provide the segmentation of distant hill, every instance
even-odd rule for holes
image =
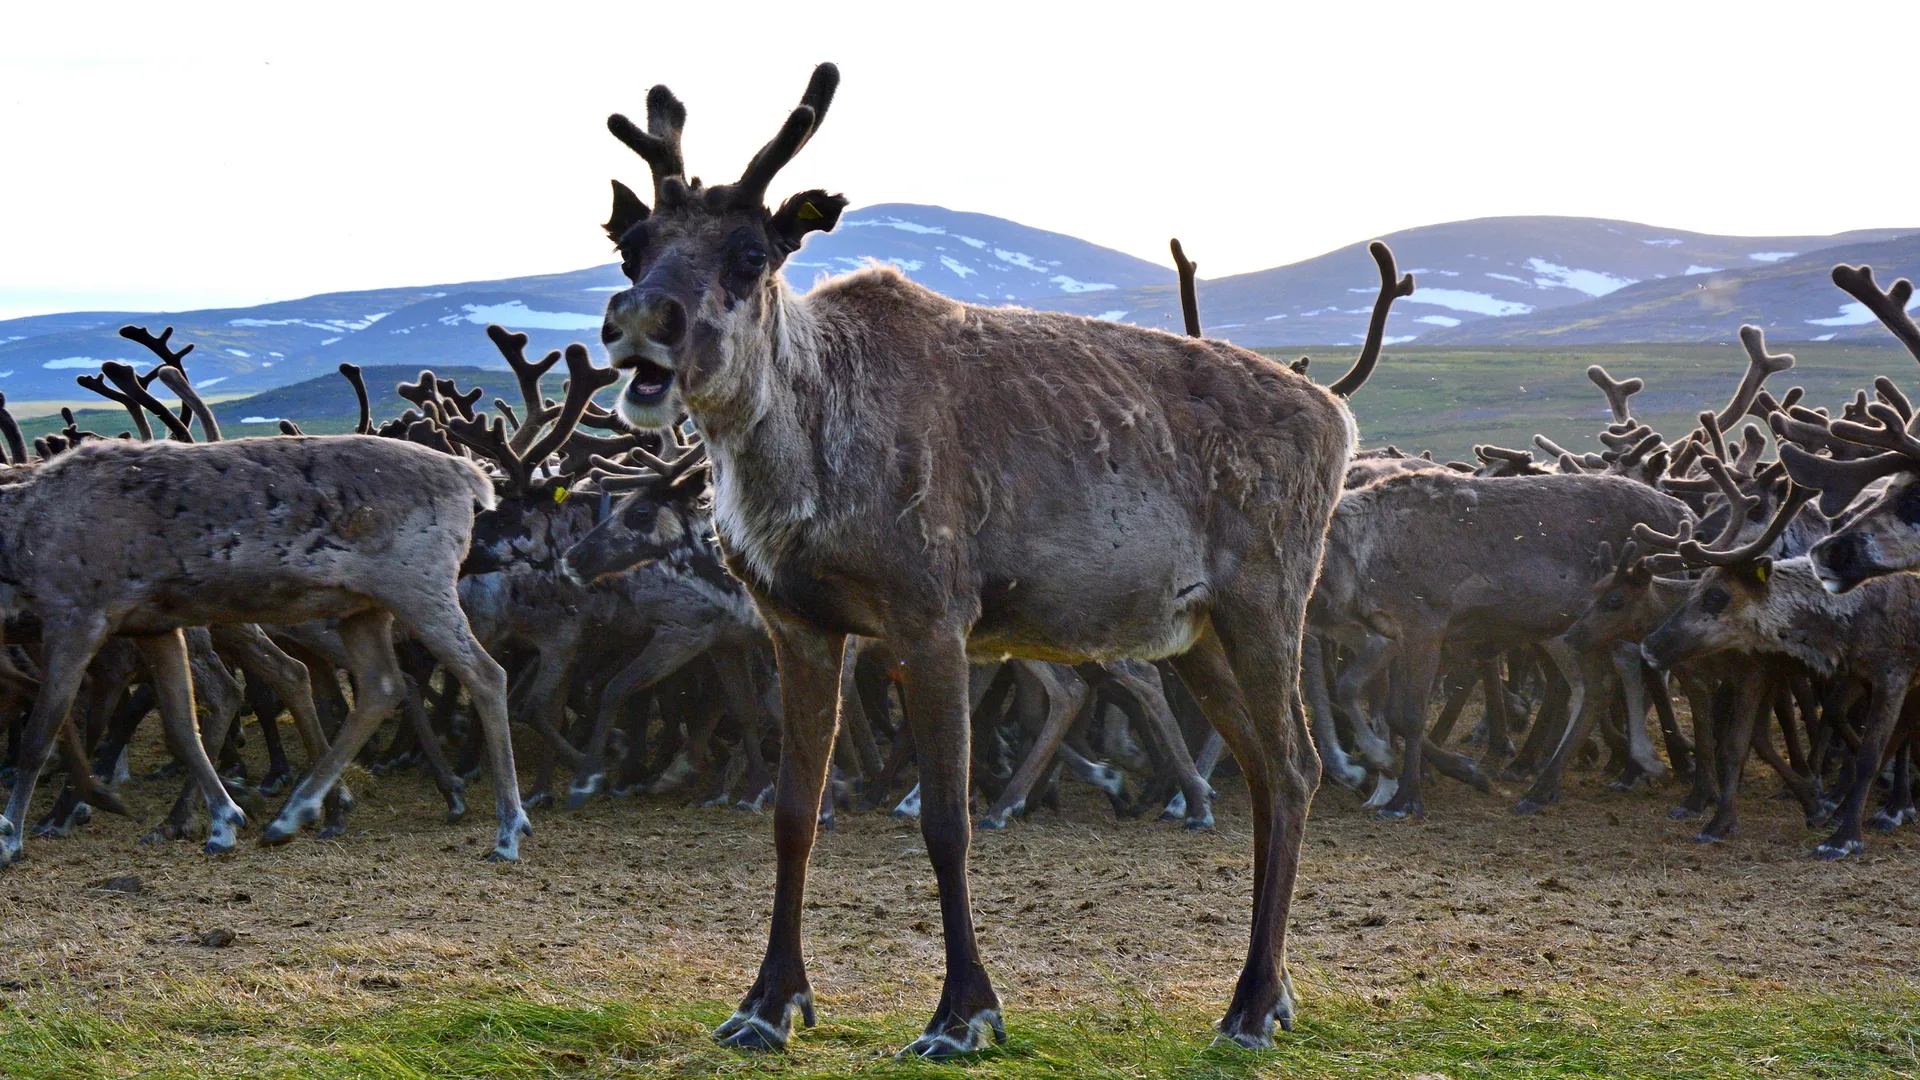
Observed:
[[[1409,229],[1385,237],[1419,289],[1396,306],[1387,331],[1394,344],[1556,346],[1611,342],[1729,341],[1742,320],[1768,326],[1776,340],[1872,340],[1882,332],[1825,279],[1833,262],[1869,262],[1883,270],[1883,280],[1920,273],[1920,230],[1880,229],[1824,236],[1725,237],[1590,218],[1508,216]],[[481,328],[493,321],[530,334],[534,353],[596,337],[606,297],[626,284],[614,265],[498,280],[333,293],[254,307],[169,313],[79,312],[0,321],[0,388],[15,402],[85,400],[72,378],[114,358],[148,366],[152,359],[115,333],[124,323],[177,327],[176,340],[198,344],[187,365],[197,387],[209,395],[244,395],[333,375],[338,363],[505,369]],[[1083,240],[986,215],[911,204],[881,204],[846,212],[836,232],[814,235],[784,268],[795,288],[872,261],[892,263],[914,280],[955,298],[983,304],[1017,304],[1171,329],[1181,326],[1172,270]],[[1378,282],[1363,242],[1300,263],[1200,282],[1199,296],[1207,334],[1253,347],[1348,346],[1360,342]],[[1183,238],[1205,270],[1206,237]]]
[[[1047,309],[1063,296],[1079,296],[1091,301],[1126,290],[1174,281],[1172,269],[1066,235],[1039,230],[987,215],[916,204],[882,204],[845,213],[834,233],[816,234],[784,266],[789,283],[804,291],[822,274],[847,272],[873,261],[892,262],[918,283],[957,299],[989,305],[1016,304]]]
[[[1686,232],[1620,221],[1564,217],[1485,218],[1411,229],[1381,237],[1393,248],[1402,271],[1416,274],[1417,293],[1396,305],[1387,330],[1391,340],[1465,344],[1514,341],[1508,330],[1515,325],[1553,326],[1629,289],[1688,293],[1716,278],[1765,271],[1818,250],[1817,264],[1917,230],[1882,229],[1823,236],[1728,237]],[[1206,334],[1254,347],[1346,343],[1362,340],[1379,277],[1362,241],[1321,256],[1268,270],[1200,281],[1198,295]],[[1177,292],[1170,282],[1145,288],[1054,299],[1049,307],[1164,328],[1180,327]],[[1699,318],[1675,308],[1662,317],[1615,325],[1602,318],[1583,341],[1631,342],[1715,340],[1699,336]],[[1205,272],[1205,237],[1188,237],[1186,247]],[[1739,321],[1731,317],[1719,332],[1730,339]],[[1801,340],[1826,332],[1810,325]]]
[[[1731,341],[1743,322],[1761,326],[1777,341],[1891,341],[1890,336],[1870,312],[1831,283],[1831,268],[1838,262],[1873,265],[1882,288],[1902,276],[1920,276],[1920,233],[1877,242],[1852,241],[1762,266],[1642,282],[1581,303],[1498,320],[1488,320],[1422,335],[1422,344],[1500,344],[1554,346],[1626,341],[1675,343]],[[1920,312],[1920,298],[1910,308]]]
[[[253,307],[168,313],[104,312],[45,315],[0,322],[0,390],[16,401],[84,398],[72,379],[113,358],[148,367],[153,359],[116,333],[126,323],[176,327],[176,341],[198,344],[186,365],[199,390],[220,394],[255,391],[331,374],[342,360],[363,365],[465,365],[496,370],[505,366],[481,329],[493,322],[530,333],[533,351],[559,347],[570,341],[596,341],[607,296],[627,284],[613,264],[561,274],[328,294]],[[918,281],[952,296],[984,303],[1041,306],[1054,294],[1100,295],[1171,277],[1171,270],[1084,241],[984,215],[906,204],[883,204],[847,212],[834,234],[814,234],[784,269],[794,287],[804,289],[822,274],[843,272],[873,261],[890,262]]]

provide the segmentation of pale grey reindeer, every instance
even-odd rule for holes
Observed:
[[[198,780],[213,817],[208,850],[230,849],[246,818],[217,778],[197,735],[183,627],[336,618],[354,665],[358,696],[345,726],[263,835],[269,841],[285,840],[319,816],[324,798],[348,762],[398,700],[401,682],[390,636],[396,622],[428,649],[469,692],[486,732],[496,789],[499,831],[490,858],[513,859],[529,826],[519,801],[504,701],[505,675],[473,639],[454,593],[457,571],[468,545],[476,505],[492,506],[493,484],[472,463],[411,442],[353,435],[246,439],[198,444],[90,439],[0,489],[0,601],[7,609],[31,611],[42,621],[43,679],[23,744],[19,774],[0,832],[0,853],[8,862],[20,855],[20,829],[56,729],[68,711],[90,658],[109,635],[131,636],[145,654],[174,750]],[[591,365],[583,347],[569,351],[569,364]]]
[[[686,177],[679,144],[686,109],[662,86],[649,93],[646,131],[616,115],[609,128],[651,165],[654,207],[618,184],[608,228],[632,287],[610,297],[602,337],[614,366],[628,372],[618,409],[631,425],[660,429],[690,414],[713,461],[714,523],[730,567],[752,593],[775,644],[786,724],[775,809],[777,872],[770,939],[757,981],[716,1036],[736,1047],[784,1047],[794,1017],[815,1018],[800,929],[807,864],[836,730],[842,651],[848,634],[883,638],[904,662],[906,711],[922,774],[922,830],[938,882],[946,947],[946,985],[932,1020],[904,1053],[941,1057],[976,1050],[1003,1033],[1000,1004],[975,943],[968,880],[968,658],[1012,656],[1072,663],[1125,657],[1170,659],[1236,757],[1252,793],[1256,877],[1249,953],[1218,1037],[1260,1047],[1295,1017],[1283,941],[1308,807],[1321,771],[1297,688],[1303,612],[1356,432],[1344,402],[1375,365],[1390,300],[1411,290],[1376,244],[1386,284],[1359,364],[1330,388],[1232,344],[1059,314],[964,305],[875,267],[792,294],[779,269],[810,232],[834,227],[847,200],[815,189],[767,209],[769,182],[812,136],[838,85],[837,68],[821,64],[797,108],[734,184],[707,187]]]

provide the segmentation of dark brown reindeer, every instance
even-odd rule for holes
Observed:
[[[938,882],[947,949],[945,988],[931,1022],[905,1053],[944,1057],[977,1049],[1003,1032],[999,1003],[975,943],[968,882],[968,658],[1014,655],[1059,662],[1168,657],[1226,738],[1252,790],[1256,895],[1249,952],[1219,1037],[1247,1046],[1269,1045],[1274,1021],[1291,1026],[1295,1003],[1284,960],[1284,931],[1307,811],[1320,769],[1298,695],[1300,634],[1328,520],[1355,435],[1341,400],[1369,374],[1378,346],[1328,391],[1278,364],[1227,344],[1051,313],[969,306],[937,295],[884,268],[860,271],[793,296],[777,271],[809,232],[833,228],[847,200],[813,189],[766,209],[767,185],[814,133],[838,83],[837,69],[821,64],[797,108],[734,184],[707,187],[686,177],[679,146],[686,110],[663,86],[649,93],[646,131],[616,115],[608,127],[653,168],[654,208],[618,184],[608,227],[633,287],[610,298],[602,337],[614,365],[629,372],[618,408],[631,425],[658,429],[689,413],[713,460],[714,520],[731,568],[747,585],[767,622],[780,668],[785,728],[774,821],[778,869],[769,942],[757,981],[716,1036],[736,1047],[783,1047],[795,1012],[811,1024],[814,1012],[799,931],[807,864],[834,739],[842,648],[849,633],[883,638],[904,661],[907,716],[922,768],[922,829]]]

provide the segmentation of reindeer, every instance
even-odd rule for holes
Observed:
[[[1390,477],[1344,495],[1334,516],[1322,576],[1311,607],[1314,628],[1356,650],[1356,660],[1342,675],[1343,698],[1363,687],[1398,659],[1402,668],[1391,682],[1389,719],[1405,744],[1398,783],[1380,812],[1385,818],[1422,814],[1421,763],[1425,756],[1464,779],[1486,785],[1472,766],[1428,744],[1425,719],[1429,692],[1446,647],[1489,650],[1529,646],[1561,635],[1587,606],[1590,552],[1598,541],[1623,544],[1631,528],[1642,521],[1674,527],[1689,514],[1679,501],[1621,477],[1598,475],[1470,477],[1448,472],[1422,472]]]
[[[608,127],[653,168],[654,207],[617,183],[608,225],[632,287],[610,298],[601,340],[626,379],[618,410],[635,427],[662,429],[686,411],[709,447],[717,536],[767,622],[780,670],[785,728],[775,811],[777,874],[770,941],[756,982],[716,1036],[734,1047],[774,1049],[787,1043],[793,1016],[815,1017],[799,934],[806,869],[835,732],[842,648],[849,633],[884,638],[905,664],[906,715],[922,769],[922,831],[939,886],[948,968],[940,1006],[906,1054],[945,1057],[974,1050],[1003,1035],[1000,1005],[975,943],[968,883],[968,658],[1013,655],[1059,662],[1168,657],[1232,748],[1252,790],[1257,882],[1250,950],[1219,1038],[1251,1047],[1270,1045],[1274,1022],[1290,1027],[1296,1006],[1284,959],[1284,932],[1305,818],[1320,769],[1298,699],[1299,636],[1328,518],[1354,441],[1354,421],[1340,400],[1361,384],[1379,356],[1376,332],[1353,370],[1329,388],[1233,345],[1064,315],[957,304],[880,267],[829,280],[800,297],[786,289],[778,269],[810,232],[833,228],[848,201],[818,189],[767,210],[770,180],[811,138],[838,85],[837,68],[821,64],[797,108],[735,183],[708,187],[686,178],[679,145],[686,110],[663,86],[649,92],[646,130],[617,115]]]
[[[1806,410],[1792,410],[1772,418],[1776,434],[1806,445],[1784,444],[1780,458],[1797,481],[1821,490],[1821,509],[1830,515],[1838,515],[1877,482],[1885,481],[1883,488],[1811,552],[1812,564],[1824,587],[1838,596],[1878,577],[1920,567],[1920,472],[1920,445],[1912,406],[1889,379],[1876,379],[1876,401],[1868,403],[1862,395],[1855,416],[1832,421]],[[1920,360],[1920,326],[1907,311],[1915,287],[1903,277],[1883,292],[1874,281],[1872,267],[1841,265],[1831,270],[1834,283],[1866,307]],[[1816,454],[1823,447],[1830,456]]]
[[[1816,857],[1835,860],[1864,850],[1860,834],[1865,801],[1902,716],[1909,691],[1920,668],[1920,578],[1898,574],[1844,595],[1830,595],[1812,557],[1775,561],[1765,554],[1814,491],[1796,486],[1761,537],[1736,549],[1716,551],[1689,539],[1680,545],[1681,556],[1693,565],[1710,567],[1681,607],[1642,646],[1649,663],[1662,668],[1696,657],[1732,652],[1790,658],[1823,676],[1854,681],[1869,687],[1868,717],[1834,833],[1813,850]],[[1744,701],[1720,753],[1721,816],[1727,816],[1759,710],[1758,702]],[[1730,825],[1713,836],[1718,839],[1731,831]]]
[[[240,439],[205,443],[85,440],[15,482],[0,485],[0,605],[37,614],[42,624],[44,677],[24,738],[19,776],[0,829],[0,853],[9,862],[19,856],[23,821],[56,727],[66,716],[89,660],[109,635],[131,636],[147,661],[170,740],[200,787],[213,817],[207,850],[229,850],[246,818],[222,786],[197,735],[183,627],[338,618],[360,692],[345,726],[262,837],[281,842],[315,819],[341,771],[393,705],[400,689],[389,628],[397,621],[466,687],[486,728],[495,778],[499,827],[491,858],[517,858],[518,838],[530,831],[519,801],[506,725],[503,672],[479,649],[459,609],[453,583],[472,528],[473,507],[493,505],[492,484],[471,464],[411,443],[357,436]],[[84,546],[44,542],[50,522],[62,536],[87,538]],[[179,437],[185,424],[162,407],[156,412]],[[148,405],[146,390],[136,377],[121,387]],[[573,347],[569,365],[591,368],[584,347]]]

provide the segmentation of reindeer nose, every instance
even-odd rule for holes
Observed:
[[[657,344],[668,347],[676,346],[684,336],[687,323],[685,309],[678,300],[667,296],[656,296],[642,302],[642,323],[646,328],[645,333],[647,338]]]
[[[609,346],[620,340],[623,336],[621,330],[612,318],[605,318],[599,335],[604,346]]]

